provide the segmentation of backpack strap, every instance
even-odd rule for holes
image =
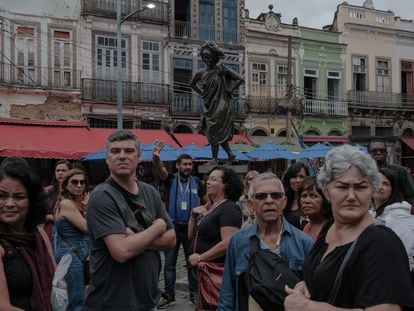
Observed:
[[[329,296],[328,302],[329,304],[334,305],[340,286],[341,286],[344,269],[351,256],[356,245],[362,234],[369,228],[373,226],[380,225],[382,225],[378,223],[373,223],[364,229],[358,237],[353,242],[347,252],[343,260],[339,269],[333,286]]]
[[[146,230],[149,226],[145,220],[140,207],[133,203],[131,199],[126,192],[126,190],[124,189],[119,185],[110,177],[104,182],[111,186],[121,194],[124,198],[127,204],[133,213],[136,219],[141,226]]]
[[[255,235],[250,237],[250,246],[251,254],[252,254],[258,251],[259,249],[260,251],[260,243],[258,237]]]

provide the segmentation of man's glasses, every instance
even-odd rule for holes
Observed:
[[[384,148],[376,148],[369,150],[369,153],[373,154],[380,153],[386,153],[387,150]]]
[[[270,194],[271,199],[275,200],[279,200],[283,198],[286,195],[282,192],[259,192],[257,193],[256,193],[252,196],[257,200],[261,200],[259,201],[266,200]]]
[[[75,186],[77,186],[79,183],[81,186],[85,185],[85,180],[81,180],[74,179],[70,180],[70,183]]]

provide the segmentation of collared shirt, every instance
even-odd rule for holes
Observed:
[[[238,310],[238,279],[240,275],[246,267],[250,258],[250,237],[258,235],[258,226],[256,224],[239,231],[234,234],[231,239],[228,246],[222,285],[218,310]],[[281,256],[290,269],[294,271],[301,271],[303,262],[306,256],[310,251],[314,241],[308,236],[290,224],[282,217],[283,223],[283,230],[279,250]]]

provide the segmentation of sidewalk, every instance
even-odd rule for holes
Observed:
[[[182,246],[181,246],[177,260],[176,271],[176,283],[175,287],[176,291],[176,305],[169,307],[165,310],[193,311],[195,309],[189,305],[189,298],[188,285],[186,264],[185,260],[184,253]],[[162,251],[161,253],[162,265],[162,269],[159,283],[159,287],[163,292],[164,288],[164,275],[163,271],[164,267],[164,255]]]
[[[186,292],[188,295],[188,286],[187,271],[184,253],[183,249],[181,244],[177,260],[176,271],[176,284],[175,289],[179,291]],[[165,253],[161,252],[162,268],[161,274],[160,276],[159,287],[163,292],[164,288],[164,254]]]

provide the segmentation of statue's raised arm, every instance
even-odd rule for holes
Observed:
[[[221,145],[228,155],[229,161],[233,161],[235,157],[230,148],[229,143],[233,136],[234,126],[233,104],[232,106],[233,92],[245,81],[239,74],[219,63],[220,59],[224,59],[225,55],[214,43],[209,42],[202,45],[200,51],[201,58],[206,65],[206,67],[197,71],[190,83],[191,88],[203,97],[203,105],[200,123],[200,129],[206,136],[211,146],[212,152],[212,163],[217,163],[219,146]]]

